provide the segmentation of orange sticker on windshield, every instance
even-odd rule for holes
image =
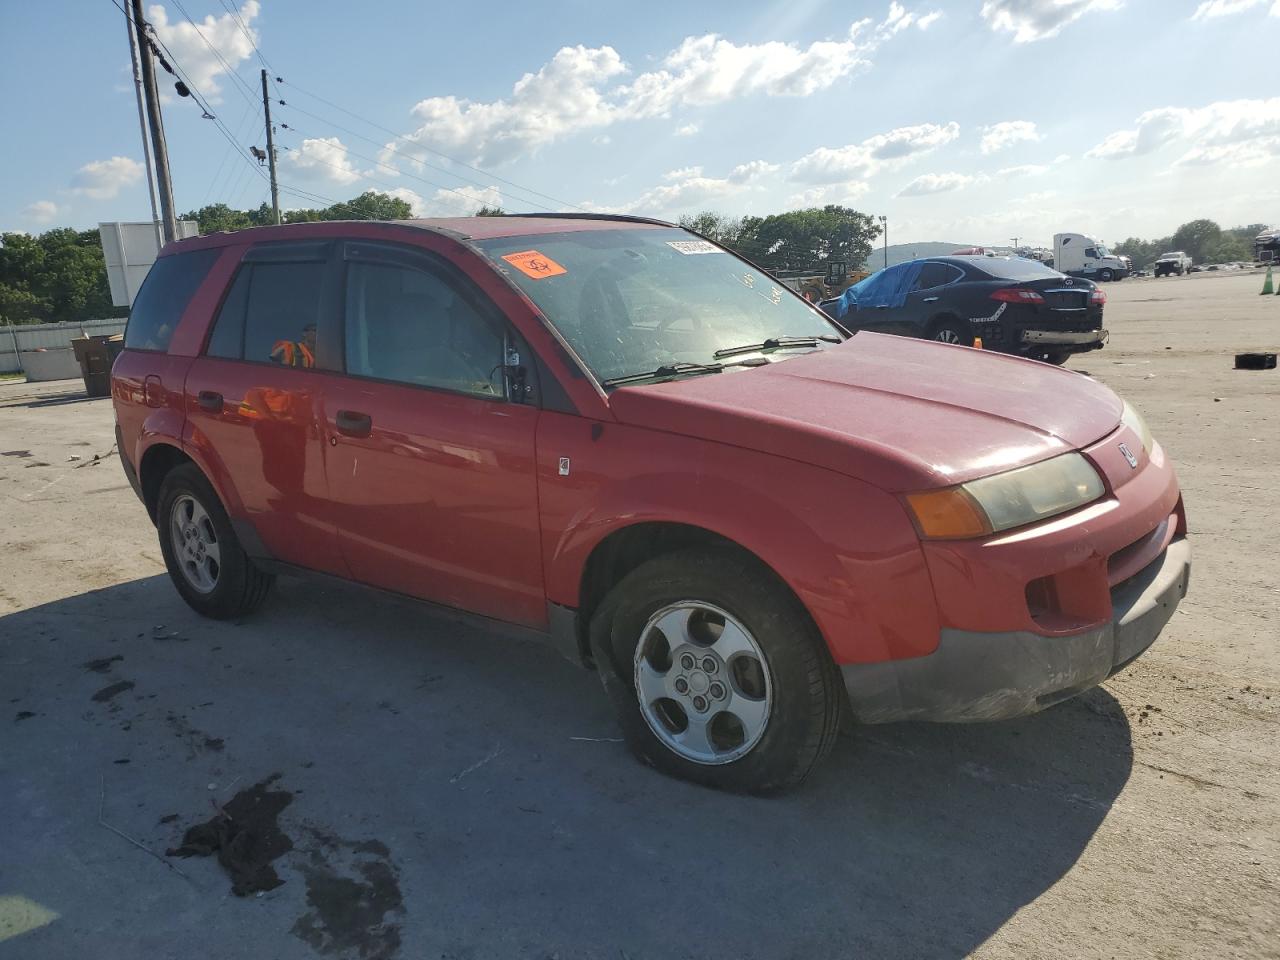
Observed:
[[[529,250],[502,256],[503,260],[510,263],[526,275],[534,279],[541,279],[561,275],[567,272],[565,268],[545,255],[535,250]]]

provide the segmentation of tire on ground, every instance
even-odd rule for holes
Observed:
[[[943,342],[956,343],[966,346],[972,346],[974,338],[972,331],[967,322],[952,316],[945,316],[934,319],[928,328],[927,339]],[[953,340],[948,334],[954,334]]]
[[[829,752],[835,741],[846,698],[840,675],[807,611],[779,579],[755,558],[733,549],[697,549],[660,556],[641,565],[617,583],[597,608],[589,627],[592,650],[603,684],[615,707],[627,743],[639,758],[668,774],[719,789],[758,794],[778,792],[799,784]],[[655,612],[680,601],[700,601],[724,609],[751,633],[764,654],[772,684],[772,708],[760,739],[744,756],[726,763],[703,763],[680,756],[657,737],[642,714],[635,687],[635,657],[644,627]]]
[[[254,565],[241,546],[218,496],[202,472],[194,464],[188,463],[176,467],[167,474],[161,484],[156,517],[161,549],[171,579],[184,600],[201,615],[216,619],[229,619],[249,613],[263,601],[276,578]],[[203,507],[215,532],[221,560],[215,585],[211,591],[203,593],[193,587],[181,568],[172,538],[172,515],[175,501],[183,495],[189,495]]]

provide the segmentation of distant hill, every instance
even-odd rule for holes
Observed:
[[[956,250],[963,249],[974,244],[931,241],[907,244],[890,244],[887,249],[888,255],[888,266],[918,258],[934,256],[945,256]],[[875,247],[867,259],[866,268],[873,271],[885,267],[885,247]]]

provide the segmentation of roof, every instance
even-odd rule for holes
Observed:
[[[399,229],[418,229],[448,236],[456,240],[483,240],[506,237],[529,236],[553,233],[629,229],[671,228],[677,225],[663,221],[634,216],[586,213],[547,213],[543,214],[519,214],[484,217],[429,218],[398,220],[318,221],[253,227],[238,231],[222,232],[177,241],[169,252],[221,246],[247,239],[266,241],[318,238],[343,234],[345,228],[359,227],[363,231],[376,224]]]

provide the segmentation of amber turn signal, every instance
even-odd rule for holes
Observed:
[[[991,534],[992,528],[985,513],[972,496],[959,487],[908,494],[905,498],[915,518],[920,533],[926,538],[943,539],[974,538]]]

